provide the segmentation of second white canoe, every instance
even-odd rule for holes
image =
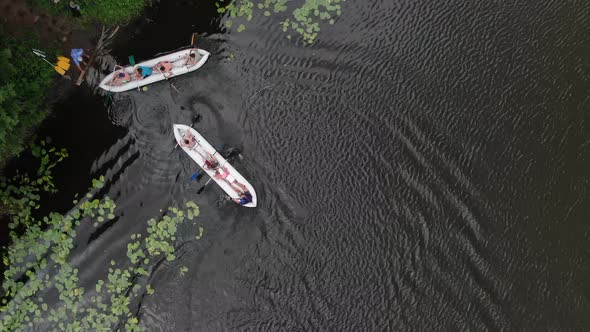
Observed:
[[[250,183],[224,158],[194,129],[188,126],[180,124],[174,124],[173,129],[176,140],[181,148],[229,195],[231,199],[240,198],[239,193],[223,179],[219,179],[215,178],[215,170],[203,169],[206,155],[204,157],[202,151],[211,155],[217,160],[221,169],[227,170],[232,177],[239,183],[247,187],[249,192],[252,197],[252,201],[241,206],[250,207],[256,207],[257,203],[257,197],[254,189]],[[181,143],[187,131],[190,131],[192,135],[196,138],[196,146],[192,148],[183,146]]]

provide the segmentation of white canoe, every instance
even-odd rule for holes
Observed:
[[[173,129],[176,140],[182,149],[222,188],[232,199],[240,197],[239,193],[223,179],[217,179],[214,177],[215,171],[203,169],[206,155],[202,152],[204,151],[214,156],[222,169],[229,171],[230,176],[234,178],[237,182],[246,186],[252,197],[252,201],[242,206],[249,207],[256,207],[257,203],[257,199],[255,191],[251,184],[224,158],[216,151],[214,147],[209,144],[196,130],[188,126],[180,124],[174,124]],[[197,141],[197,144],[193,148],[185,147],[180,144],[186,131],[190,131]]]
[[[209,57],[210,53],[204,50],[196,48],[190,48],[161,56],[144,62],[138,63],[134,66],[125,67],[115,71],[104,78],[100,84],[101,89],[113,92],[123,92],[150,84],[170,78],[194,71],[202,67]],[[171,62],[172,68],[170,71],[171,75],[167,72],[166,77],[155,68],[151,75],[142,79],[137,79],[135,75],[134,69],[139,66],[152,67],[161,62]],[[123,70],[130,75],[131,81],[126,83],[118,84],[114,83],[113,78]],[[198,54],[195,61],[190,64],[187,63],[190,53]]]

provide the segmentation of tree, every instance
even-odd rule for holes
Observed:
[[[10,158],[16,155],[22,151],[24,142],[31,136],[31,132],[47,116],[47,110],[45,97],[50,86],[55,73],[52,68],[32,54],[31,48],[38,46],[36,39],[30,36],[21,41],[5,35],[0,32],[0,68],[2,68],[2,75],[0,75],[0,165]]]

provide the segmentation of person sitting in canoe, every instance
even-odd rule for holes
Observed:
[[[183,147],[191,148],[195,147],[196,143],[197,143],[195,138],[190,131],[186,131],[183,136],[182,140],[178,143]]]
[[[206,170],[214,170],[218,168],[219,167],[219,163],[213,156],[209,154],[210,159],[205,159],[205,163],[202,167]]]
[[[152,68],[157,71],[158,71],[166,76],[166,74],[170,74],[171,77],[172,73],[171,74],[172,67],[172,63],[168,61],[164,61],[157,64],[153,67]]]
[[[198,144],[198,142],[194,142],[196,143],[191,149],[199,154],[205,161],[203,165],[202,166],[203,169],[208,170],[215,170],[219,167],[219,163],[215,157],[210,153],[204,150],[203,147]]]
[[[121,70],[116,73],[115,74],[112,81],[112,85],[117,86],[130,82],[132,80],[130,75],[126,72],[125,72],[124,68],[121,67]]]
[[[210,169],[211,170],[215,170],[219,167],[219,163],[215,157],[209,153],[204,150],[201,146],[197,144],[197,140],[190,131],[186,131],[183,138],[179,144],[183,147],[186,147],[198,153],[205,161],[204,165],[202,167],[206,170]]]
[[[138,66],[135,70],[136,77],[139,79],[143,79],[151,75],[152,73],[152,69],[149,67],[142,66]]]
[[[233,201],[241,205],[245,205],[251,202],[252,202],[252,196],[247,187],[244,185],[234,180],[230,185],[240,196],[239,198],[234,198]],[[233,186],[235,185],[236,187]]]
[[[245,205],[252,201],[252,196],[246,186],[238,182],[234,177],[230,175],[228,170],[221,169],[221,173],[218,169],[214,176],[217,179],[222,179],[226,181],[231,188],[239,194],[239,198],[232,199],[237,203],[241,205]]]
[[[235,182],[235,178],[232,178],[234,177],[230,175],[229,170],[226,169],[220,168],[215,172],[214,177],[219,180],[224,180],[229,184],[231,185],[232,182]]]
[[[197,61],[197,56],[196,52],[191,51],[188,57],[187,58],[186,66],[188,67],[192,66],[196,64],[198,60]]]

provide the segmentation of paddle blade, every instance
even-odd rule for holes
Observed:
[[[203,185],[202,187],[198,189],[197,194],[201,194],[204,190],[206,186],[207,185]]]
[[[37,56],[42,57],[40,58],[45,58],[46,56],[45,54],[39,51],[37,51],[33,50],[33,53]]]
[[[135,65],[135,60],[134,55],[129,55],[128,58],[129,62],[131,65]]]
[[[70,64],[69,62],[59,61],[58,60],[57,66],[64,69],[64,70],[68,70],[70,68]]]
[[[59,73],[60,75],[64,75],[65,74],[65,70],[62,68],[58,66],[54,66],[55,71]]]
[[[192,181],[197,179],[200,174],[198,170],[197,172],[196,172],[191,176],[190,180]]]
[[[207,186],[213,179],[214,178],[210,178],[202,187],[198,189],[197,194],[201,194]]]
[[[240,151],[239,148],[235,147],[231,147],[224,151],[222,153],[223,157],[227,159],[233,159],[234,156],[238,155],[238,156],[240,155]]]
[[[63,62],[70,63],[70,59],[66,57],[62,56],[58,56],[57,58],[58,62]]]
[[[195,122],[196,123],[200,122],[201,118],[201,115],[199,114],[197,114],[194,118],[190,126],[191,128]]]
[[[191,46],[194,46],[196,38],[195,37],[195,33],[193,33],[191,39]]]

